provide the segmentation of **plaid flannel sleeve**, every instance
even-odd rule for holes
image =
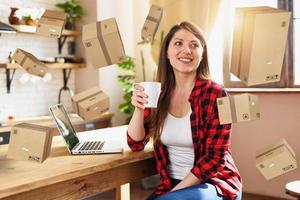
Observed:
[[[205,181],[215,176],[218,172],[222,171],[225,166],[225,155],[228,150],[230,144],[231,124],[221,125],[219,121],[216,100],[219,97],[227,96],[226,92],[222,87],[217,87],[214,91],[209,94],[209,102],[207,109],[209,114],[208,115],[206,123],[205,130],[200,130],[205,132],[206,137],[205,146],[205,153],[199,158],[194,166],[191,171],[192,173],[203,181]]]
[[[128,130],[127,133],[127,143],[129,147],[132,151],[139,151],[143,150],[146,145],[148,141],[146,138],[146,136],[141,140],[139,141],[134,140],[128,133]],[[150,111],[149,109],[145,109],[144,112],[144,118],[148,117],[150,115]],[[147,129],[146,131],[146,135],[147,135]]]

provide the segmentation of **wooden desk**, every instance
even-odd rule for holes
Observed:
[[[18,199],[22,200],[27,199],[77,199],[95,194],[104,190],[117,187],[123,184],[135,181],[155,174],[155,164],[153,156],[153,151],[150,143],[143,152],[131,152],[128,147],[125,140],[126,136],[123,132],[118,135],[114,133],[114,137],[122,137],[122,141],[125,149],[123,153],[115,154],[87,155],[81,155],[73,156],[68,153],[65,145],[60,136],[56,136],[53,140],[51,153],[50,157],[41,164],[23,161],[19,161],[6,158],[7,149],[7,145],[0,145],[0,199],[8,199],[13,200]]]

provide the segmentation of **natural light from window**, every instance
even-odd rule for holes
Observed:
[[[232,5],[233,9],[240,7],[247,7],[264,6],[268,6],[272,7],[277,8],[277,0],[254,0],[256,1],[250,0],[234,0],[233,2],[232,0]],[[232,73],[230,76],[231,81],[239,81],[239,79],[235,76]]]
[[[295,0],[294,3],[294,84],[299,85],[300,85],[300,2],[299,0]]]

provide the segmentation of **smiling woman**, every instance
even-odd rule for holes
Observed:
[[[145,109],[144,104],[148,99],[141,85],[136,85],[131,101],[134,106],[135,110],[128,127],[128,145],[134,151],[143,150],[150,137],[153,137],[154,148],[157,167],[161,180],[156,192],[151,195],[147,200],[163,200],[184,199],[197,200],[202,199],[229,200],[241,200],[241,178],[231,156],[230,147],[231,124],[221,125],[217,114],[216,99],[227,95],[226,91],[219,85],[210,80],[208,64],[207,47],[204,37],[199,28],[187,21],[173,26],[165,38],[161,48],[157,74],[157,81],[161,82],[162,88],[157,107],[152,109]]]

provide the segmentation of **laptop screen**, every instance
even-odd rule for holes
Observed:
[[[60,133],[63,137],[66,143],[69,150],[71,151],[75,145],[79,142],[79,140],[76,135],[76,133],[65,110],[62,104],[57,104],[59,105],[52,106],[50,107],[50,111],[54,120],[55,121]]]

